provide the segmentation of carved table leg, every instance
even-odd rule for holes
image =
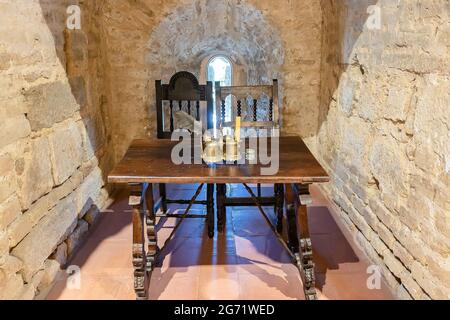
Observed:
[[[146,258],[146,270],[149,276],[150,277],[155,265],[156,257],[158,250],[157,242],[156,221],[156,216],[154,210],[153,188],[152,184],[147,184],[145,192],[146,216],[147,236],[148,246],[148,250]]]
[[[317,296],[315,286],[315,280],[313,256],[312,247],[308,223],[307,206],[310,202],[309,185],[301,185],[297,186],[293,185],[286,185],[286,195],[289,242],[290,246],[295,256],[296,260],[295,262],[300,273],[304,287],[305,296],[307,300],[316,300]],[[297,227],[299,228],[300,232],[297,232]]]
[[[134,287],[137,300],[147,300],[148,277],[146,275],[145,248],[144,247],[145,243],[144,234],[144,211],[142,207],[143,202],[142,199],[142,184],[134,184],[130,186],[131,191],[129,199],[129,205],[132,206],[133,224],[133,256],[134,278]]]
[[[207,216],[208,234],[209,238],[213,238],[214,236],[214,213],[215,215],[214,208],[214,184],[208,184],[207,187],[207,203],[208,201],[207,208]]]
[[[224,199],[226,191],[226,185],[224,184],[218,184],[217,187],[217,197],[216,195],[217,203],[217,220],[218,218],[217,227],[219,232],[221,233],[223,232],[226,221],[226,208],[224,205]]]
[[[275,199],[276,197],[275,203],[276,201],[275,208],[275,213],[277,216],[277,231],[280,235],[281,234],[283,230],[283,220],[284,200],[284,185],[282,184],[275,184],[274,188],[275,190]]]

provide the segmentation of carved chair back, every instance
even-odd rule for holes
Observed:
[[[169,84],[162,84],[161,80],[156,81],[156,97],[157,119],[157,137],[160,139],[170,139],[173,132],[177,127],[176,126],[174,113],[180,110],[184,111],[199,121],[206,125],[206,129],[213,128],[213,113],[214,109],[213,96],[213,83],[208,81],[206,85],[200,85],[198,80],[192,73],[186,72],[178,72],[170,79]]]
[[[220,82],[215,82],[216,110],[217,118],[219,127],[233,127],[235,118],[239,115],[242,119],[241,124],[242,128],[253,128],[257,129],[264,128],[270,129],[279,128],[279,107],[278,84],[278,80],[273,80],[273,85],[243,86],[220,86]]]

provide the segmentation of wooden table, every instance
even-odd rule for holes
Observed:
[[[316,299],[314,271],[314,266],[312,258],[312,247],[308,225],[307,206],[310,202],[309,189],[310,184],[328,182],[330,178],[299,137],[281,137],[279,141],[279,169],[277,173],[271,176],[261,175],[262,165],[220,165],[213,167],[205,165],[175,165],[171,159],[172,148],[178,143],[167,140],[134,140],[125,156],[108,177],[109,183],[128,184],[131,190],[129,204],[133,209],[133,250],[134,288],[138,299],[146,299],[148,285],[158,252],[156,225],[156,216],[154,208],[153,189],[153,184],[163,183],[176,184],[219,184],[243,184],[251,194],[248,183],[275,184],[284,184],[285,203],[289,242],[285,245],[299,270],[303,282],[306,299]],[[188,207],[187,212],[201,190],[200,187]],[[215,210],[212,201],[207,211]],[[281,236],[277,234],[278,240],[283,241]],[[147,251],[146,246],[145,234],[147,234]],[[252,195],[257,203],[257,198]],[[263,213],[262,207],[258,206]]]

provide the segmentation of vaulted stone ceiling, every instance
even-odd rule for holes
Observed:
[[[218,52],[228,55],[235,61],[242,61],[248,69],[249,83],[266,83],[281,76],[281,68],[284,62],[284,51],[283,44],[277,29],[271,26],[262,13],[254,7],[240,1],[208,1],[204,0],[191,3],[178,7],[176,11],[167,16],[152,32],[148,45],[149,53],[146,59],[154,69],[159,66],[191,70],[198,73],[200,64],[204,58]],[[162,77],[167,76],[164,72],[160,72]]]

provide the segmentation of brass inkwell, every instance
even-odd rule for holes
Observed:
[[[202,157],[203,161],[207,164],[217,164],[223,162],[223,136],[221,132],[217,130],[210,129],[205,132],[203,136],[203,152]]]
[[[241,118],[237,116],[236,121],[236,125],[234,133],[234,136],[229,134],[223,134],[222,130],[207,130],[203,136],[203,153],[202,157],[204,162],[209,165],[216,164],[223,164],[224,161],[228,163],[235,162],[239,161],[241,157],[240,150],[240,136]]]

